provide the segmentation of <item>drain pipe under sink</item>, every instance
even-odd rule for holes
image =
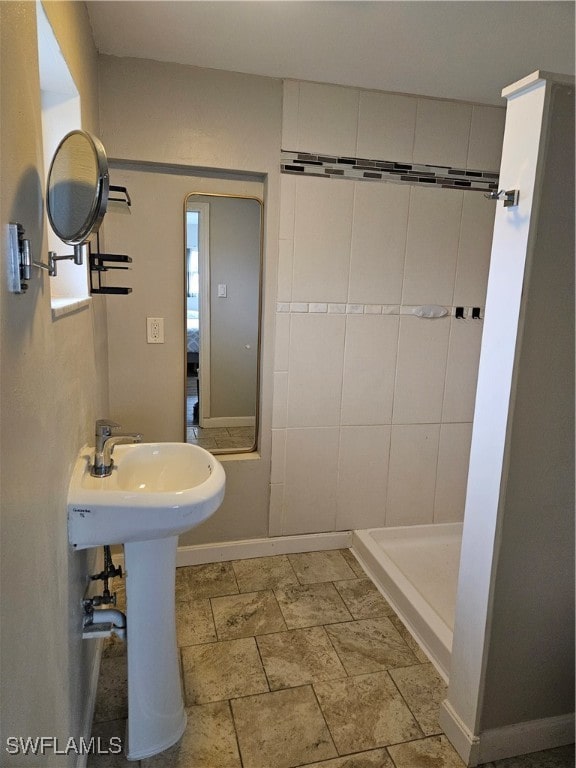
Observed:
[[[86,610],[83,622],[83,639],[91,639],[101,637],[108,637],[114,634],[124,641],[126,638],[126,617],[124,613],[118,609],[106,608],[101,609],[96,609]]]

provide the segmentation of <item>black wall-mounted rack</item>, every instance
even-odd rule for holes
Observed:
[[[132,258],[126,255],[116,254],[94,253],[89,253],[90,279],[90,294],[128,294],[132,292],[132,288],[128,287],[122,287],[106,286],[102,285],[102,273],[111,270],[126,270],[130,268],[122,265],[132,262]],[[96,279],[96,284],[93,283]]]
[[[128,192],[127,188],[123,186],[109,185],[109,193],[108,202],[122,203],[131,208],[131,199]],[[120,197],[116,196],[112,196],[112,193],[116,193],[120,194]]]

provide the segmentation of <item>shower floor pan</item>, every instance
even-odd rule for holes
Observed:
[[[354,531],[352,546],[353,551],[391,605],[423,648],[446,681],[449,675],[462,531],[462,523],[409,526],[360,530]]]

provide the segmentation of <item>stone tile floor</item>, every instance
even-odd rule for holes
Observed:
[[[188,725],[180,742],[158,756],[130,763],[121,755],[94,755],[89,758],[88,768],[296,768],[462,768],[464,764],[441,731],[438,721],[439,704],[445,695],[445,686],[435,669],[347,549],[284,555],[179,568],[176,577],[177,625]],[[105,745],[112,735],[124,739],[127,705],[125,645],[118,641],[107,641],[102,662],[92,734]],[[485,768],[574,768],[574,746],[489,763]],[[122,581],[113,584],[122,603]]]
[[[255,437],[255,427],[229,427],[203,428],[199,427],[196,413],[196,421],[194,415],[194,408],[198,401],[198,378],[194,376],[188,376],[186,387],[186,442],[198,445],[209,450],[247,450],[253,448]]]
[[[251,449],[254,444],[255,434],[255,427],[218,427],[204,428],[197,426],[187,426],[186,431],[187,436],[186,442],[198,445],[208,450],[220,449],[223,450],[241,449],[246,450]]]

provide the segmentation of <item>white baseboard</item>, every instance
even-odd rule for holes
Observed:
[[[103,640],[97,640],[92,665],[89,682],[89,687],[86,698],[83,716],[81,735],[87,745],[90,741],[94,714],[101,661],[104,642]],[[76,764],[76,768],[86,768],[88,756],[88,754],[79,754]]]
[[[291,536],[283,536],[186,546],[178,548],[176,561],[177,567],[232,560],[262,557],[273,555],[317,551],[325,549],[347,548],[351,546],[352,538],[352,531],[329,533],[307,534]]]
[[[475,766],[479,763],[474,762],[478,747],[479,739],[471,733],[446,699],[441,704],[439,720],[440,725],[445,734],[464,762],[466,766]]]
[[[481,732],[478,736],[473,735],[467,728],[446,699],[441,705],[440,724],[446,735],[466,765],[472,767],[494,761],[563,746],[574,742],[575,713],[514,724]]]
[[[575,714],[569,714],[525,722],[486,731],[480,734],[478,757],[478,764],[562,746],[574,743]]]
[[[352,543],[352,531],[335,532],[272,537],[205,544],[178,547],[176,559],[176,567],[182,567],[217,562],[262,557],[281,554],[287,554],[334,549],[350,548]],[[124,558],[121,552],[114,555],[114,563],[124,568]]]

